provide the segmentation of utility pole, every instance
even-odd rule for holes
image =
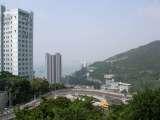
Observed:
[[[7,92],[8,96],[8,107],[10,108],[12,106],[11,93],[11,89],[8,87],[6,87],[5,90]]]
[[[56,97],[56,84],[55,82],[54,91],[54,97]]]
[[[11,91],[9,89],[8,94],[8,96],[9,100],[8,98],[9,102],[9,109],[12,105],[12,101],[11,96]]]

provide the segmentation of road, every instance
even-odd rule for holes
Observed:
[[[106,91],[102,90],[98,90],[82,89],[67,89],[63,90],[60,90],[54,91],[53,90],[52,95],[61,96],[65,96],[69,94],[77,96],[75,95],[83,95],[92,96],[96,98],[105,99],[106,99],[112,104],[113,102],[113,105],[116,101],[116,103],[119,102],[119,103],[123,101],[122,100],[126,99],[126,98],[123,94],[111,92]]]

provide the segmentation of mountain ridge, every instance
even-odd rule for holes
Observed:
[[[147,84],[155,86],[160,86],[160,80],[159,82],[160,72],[160,40],[157,40],[152,42],[130,50],[116,55],[107,59],[106,59],[103,61],[98,61],[94,63],[89,66],[90,68],[94,68],[94,70],[91,74],[92,77],[96,79],[104,80],[103,76],[105,75],[103,74],[115,74],[116,78],[115,76],[116,81],[119,81],[131,83],[135,88],[139,88],[146,85]],[[158,83],[159,85],[156,84]]]

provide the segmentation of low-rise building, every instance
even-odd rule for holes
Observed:
[[[118,83],[119,91],[121,92],[125,90],[127,92],[128,92],[130,87],[131,87],[131,84],[120,82]]]
[[[120,92],[124,91],[128,92],[130,87],[131,87],[131,84],[120,82],[116,82],[114,79],[114,75],[112,74],[108,74],[104,75],[105,80],[105,84],[100,87],[104,90],[108,90],[119,91]]]

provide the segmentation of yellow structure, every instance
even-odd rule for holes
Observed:
[[[104,109],[109,107],[109,104],[107,100],[103,100],[99,102],[101,103],[98,105],[102,108],[104,108]]]

